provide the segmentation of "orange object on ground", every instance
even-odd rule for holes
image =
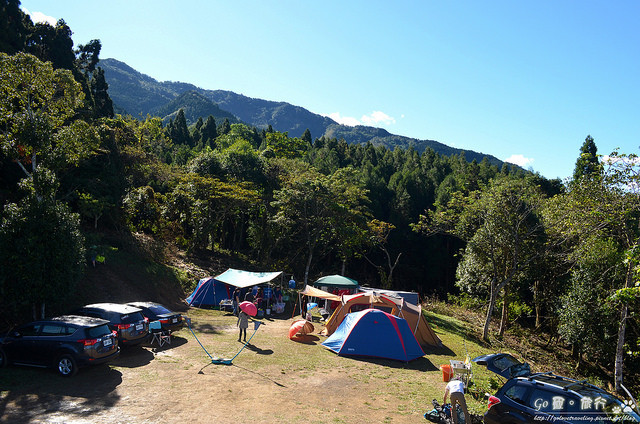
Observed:
[[[440,367],[442,371],[442,377],[444,382],[449,382],[453,376],[453,371],[450,365],[449,364],[445,364]]]
[[[312,323],[304,319],[293,322],[289,330],[289,338],[292,339],[298,334],[302,335],[306,335],[312,333],[315,329]]]

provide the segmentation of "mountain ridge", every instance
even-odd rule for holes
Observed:
[[[116,106],[135,117],[142,118],[148,114],[164,113],[163,118],[173,116],[180,107],[187,107],[176,100],[187,92],[193,91],[212,102],[211,110],[216,110],[233,115],[240,121],[264,130],[270,125],[277,131],[289,133],[290,137],[300,137],[307,128],[315,138],[342,138],[350,144],[363,144],[370,142],[375,145],[382,145],[392,150],[396,147],[407,148],[411,146],[420,152],[430,147],[438,153],[447,156],[464,153],[467,160],[480,162],[486,157],[492,165],[502,166],[503,162],[494,156],[470,150],[453,148],[435,140],[419,139],[393,134],[384,129],[370,126],[350,126],[342,125],[328,117],[313,113],[302,107],[287,103],[254,98],[226,90],[211,90],[201,88],[189,83],[170,81],[160,82],[149,76],[139,72],[125,63],[115,59],[110,58],[101,60],[99,64],[105,71],[105,78],[109,86],[109,93]],[[188,119],[192,124],[199,117],[191,114]]]

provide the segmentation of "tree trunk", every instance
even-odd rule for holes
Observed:
[[[483,340],[488,341],[489,327],[493,310],[494,309],[497,295],[496,284],[493,280],[491,286],[490,298],[484,325],[483,332]]]
[[[308,279],[310,267],[312,262],[313,254],[313,249],[309,249],[309,252],[306,267],[305,265],[304,281],[304,285],[306,286],[308,282]]]
[[[623,378],[623,352],[626,328],[626,322],[628,310],[626,304],[622,309],[621,314],[621,318],[618,333],[618,338],[617,342],[615,362],[614,377],[614,388],[617,393],[620,393],[622,390]]]
[[[506,327],[508,323],[508,311],[509,301],[508,292],[506,288],[505,287],[503,299],[503,303],[499,333],[500,336],[503,336],[506,329]]]
[[[341,275],[343,276],[345,275],[346,265],[346,259],[342,261]]]
[[[541,325],[541,310],[542,310],[540,302],[540,295],[539,291],[540,281],[536,279],[533,286],[534,305],[535,313],[535,328],[536,330],[540,329]]]
[[[620,320],[616,350],[614,374],[614,388],[617,393],[622,393],[623,375],[623,363],[624,347],[626,328],[626,322],[628,315],[628,305],[624,304],[621,311],[621,316]],[[633,287],[633,265],[630,260],[629,263],[626,274],[625,288]]]

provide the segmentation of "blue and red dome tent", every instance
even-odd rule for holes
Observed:
[[[386,312],[375,309],[365,309],[365,310],[348,314],[334,333],[321,344],[340,355],[374,357],[391,359],[406,362],[422,357],[424,353],[405,319],[394,316]]]

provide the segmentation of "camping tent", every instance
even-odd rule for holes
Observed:
[[[362,292],[371,292],[379,294],[385,294],[394,297],[401,297],[407,302],[415,305],[419,305],[419,296],[417,292],[399,291],[391,290],[375,288],[360,286],[359,290]]]
[[[218,306],[222,300],[231,298],[232,289],[226,284],[212,277],[200,279],[196,288],[191,295],[184,300],[191,306],[202,307],[209,307]]]
[[[361,308],[384,308],[390,310],[390,314],[399,317],[404,318],[407,322],[419,344],[424,347],[433,346],[437,347],[442,346],[442,342],[431,328],[422,314],[421,306],[412,304],[407,302],[402,298],[395,297],[384,294],[378,294],[371,292],[342,296],[341,304],[333,313],[327,321],[324,330],[320,333],[327,336],[332,335],[337,329],[344,319],[346,315],[355,310]]]
[[[218,306],[222,300],[231,298],[233,290],[230,286],[244,288],[268,282],[279,276],[282,272],[252,272],[233,269],[229,269],[218,276],[205,278],[200,280],[196,288],[190,296],[184,300],[191,306],[202,307],[211,307]]]
[[[392,359],[407,362],[422,357],[424,353],[408,325],[406,320],[376,309],[368,309],[348,314],[334,333],[321,344],[340,355],[345,355],[375,357]]]

